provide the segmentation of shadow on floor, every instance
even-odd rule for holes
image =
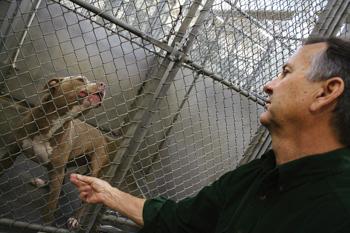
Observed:
[[[47,199],[49,190],[48,186],[40,188],[34,187],[30,182],[31,178],[35,177],[39,177],[47,180],[47,172],[45,168],[33,162],[22,155],[17,158],[17,159],[12,167],[5,171],[3,175],[0,178],[0,218],[7,218],[30,223],[42,224],[41,209],[46,206]],[[59,207],[55,214],[55,226],[61,228],[65,228],[65,224],[68,218],[73,215],[74,211],[78,209],[81,205],[78,192],[72,183],[70,183],[68,175],[66,175],[59,199]],[[0,229],[0,232],[5,232]]]

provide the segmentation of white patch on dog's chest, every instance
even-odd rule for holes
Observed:
[[[22,143],[22,145],[24,149],[28,148],[32,148],[34,152],[34,153],[41,161],[42,162],[49,162],[50,155],[52,154],[53,150],[53,149],[50,144],[46,137],[44,137],[40,135],[36,136],[32,139],[24,139]]]

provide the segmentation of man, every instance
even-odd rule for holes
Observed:
[[[202,189],[195,197],[185,199],[177,203],[161,198],[146,200],[137,198],[122,192],[99,179],[72,174],[71,180],[78,187],[82,200],[91,203],[102,203],[127,216],[143,227],[140,231],[153,233],[160,232],[191,232],[272,233],[341,233],[350,232],[350,148],[350,88],[350,42],[336,38],[315,38],[307,40],[288,61],[283,67],[282,72],[273,80],[267,83],[264,90],[269,96],[266,106],[266,111],[260,115],[260,122],[267,127],[270,132],[272,140],[272,150],[263,155],[261,159],[255,160],[224,175],[211,185]]]

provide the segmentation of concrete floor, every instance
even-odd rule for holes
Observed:
[[[19,221],[41,224],[43,223],[41,217],[41,208],[46,206],[46,199],[49,191],[48,187],[38,188],[33,186],[30,182],[31,178],[35,177],[39,177],[47,180],[47,172],[45,168],[27,159],[25,156],[21,155],[17,159],[13,167],[7,170],[0,178],[0,218],[6,218],[15,219]],[[59,208],[55,215],[56,219],[56,225],[59,227],[64,227],[67,219],[73,214],[74,210],[78,209],[81,204],[76,188],[70,183],[66,175],[59,202]]]

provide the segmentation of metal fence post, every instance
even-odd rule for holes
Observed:
[[[209,9],[214,0],[210,0],[206,2],[202,12],[205,12],[199,16],[190,33],[187,34],[189,38],[186,38],[186,32],[189,26],[195,17],[195,15],[202,1],[194,1],[172,44],[173,52],[168,54],[162,62],[159,67],[160,68],[156,74],[150,76],[153,78],[144,83],[142,92],[148,94],[144,95],[139,95],[134,104],[137,108],[131,116],[130,125],[124,127],[125,134],[122,140],[120,148],[116,154],[113,164],[121,164],[118,166],[110,166],[106,173],[106,179],[117,185],[122,182],[133,161],[138,149],[141,144],[143,139],[147,132],[147,126],[150,122],[153,110],[156,109],[160,101],[160,97],[166,95],[169,85],[173,80],[185,59],[185,56],[177,56],[176,52],[181,49],[185,55],[188,52],[193,43],[193,41],[198,32],[200,27],[204,20],[203,16]],[[83,226],[87,225],[86,231],[90,231],[93,227],[97,216],[102,206],[90,206],[87,212],[92,213],[90,218],[83,218],[82,221]]]

